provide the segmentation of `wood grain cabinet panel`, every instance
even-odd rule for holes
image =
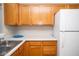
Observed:
[[[5,4],[4,5],[4,21],[6,25],[17,25],[18,19],[18,4],[14,3],[8,3],[10,4],[7,3]]]
[[[19,4],[19,17],[18,24],[21,25],[31,25],[30,14],[30,12],[29,5],[23,4]]]
[[[53,15],[52,11],[52,7],[51,6],[41,5],[40,8],[40,24],[43,25],[53,25],[54,23]]]
[[[54,25],[54,14],[52,10],[52,6],[48,5],[35,5],[21,4],[4,4],[4,11],[5,19],[4,17],[5,21],[5,24],[10,25]]]
[[[56,46],[57,45],[57,41],[43,41],[43,45],[42,43],[43,46],[48,46],[52,45]]]
[[[52,7],[51,6],[43,5],[31,5],[30,8],[30,13],[31,17],[30,17],[32,21],[32,25],[53,25],[54,23],[53,15],[55,14],[52,14]]]
[[[56,46],[43,46],[43,55],[46,56],[56,56],[57,52],[56,53],[57,49],[56,51]]]
[[[66,9],[67,8],[67,4],[53,4],[52,6],[52,10],[54,13],[55,14],[61,9]]]
[[[25,53],[24,48],[24,46],[25,42],[23,45],[22,44],[20,48],[18,48],[19,54],[18,52],[19,56],[24,56],[24,51]]]
[[[30,48],[29,55],[32,56],[41,56],[42,54],[41,46],[30,46]]]
[[[30,8],[30,16],[32,23],[32,25],[38,25],[40,21],[39,12],[40,14],[39,10],[39,6],[37,5],[31,5]]]
[[[25,42],[24,45],[24,49],[23,47],[24,54],[23,52],[24,56],[29,56],[29,42]]]
[[[29,4],[31,5],[27,4],[19,4],[13,3],[9,4],[11,3],[8,3],[4,4],[4,17],[5,21],[4,21],[6,25],[54,25],[54,16],[60,9],[69,8],[79,8],[78,4],[75,5],[71,4],[70,5],[66,4],[54,4],[50,5],[44,4]]]
[[[20,56],[20,52],[18,48],[11,56]]]
[[[19,47],[12,55],[13,56],[24,56],[24,51],[25,53],[24,49],[25,45],[24,47],[25,44],[25,43]]]
[[[38,41],[29,41],[29,55],[32,56],[41,56],[42,54],[42,49],[41,48],[42,42]]]
[[[79,4],[67,4],[67,8],[72,9],[79,9]]]

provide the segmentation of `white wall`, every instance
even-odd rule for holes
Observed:
[[[29,26],[31,27],[23,26],[5,26],[5,31],[7,34],[12,36],[13,35],[17,34],[21,34],[25,36],[30,36],[28,35],[35,36],[48,36],[53,35],[53,27],[49,27],[41,26]]]

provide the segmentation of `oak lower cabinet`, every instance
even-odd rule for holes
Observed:
[[[20,56],[19,53],[19,49],[18,49],[10,56]]]
[[[25,51],[26,53],[25,47],[25,45],[27,43],[22,44],[12,55],[13,56],[25,56]],[[27,49],[27,46],[26,47]],[[26,55],[27,55],[28,54],[26,54]]]
[[[30,47],[29,51],[30,49],[29,54],[31,56],[42,56],[42,51],[41,46],[30,46],[29,49]]]
[[[29,44],[29,55],[32,56],[41,56],[42,55],[42,51],[41,46],[42,42],[38,41],[30,41]]]
[[[41,47],[43,48],[43,55],[46,56],[56,56],[57,52],[56,54],[56,46],[45,46]]]
[[[23,51],[24,51],[23,55],[20,56],[29,56],[29,42],[25,42],[24,45],[22,52]]]
[[[42,44],[42,50],[43,52],[42,51],[43,56],[56,56],[57,54],[57,41],[43,41]]]
[[[22,45],[20,45],[22,46],[18,48],[12,55],[13,56],[56,56],[57,54],[57,41],[28,41],[26,42]]]

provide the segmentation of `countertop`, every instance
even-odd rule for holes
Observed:
[[[18,38],[14,38],[11,36],[7,36],[6,39],[9,40],[20,40],[33,41],[40,41],[38,40],[42,41],[45,40],[43,41],[50,40],[57,40],[55,37],[51,36],[38,36],[40,37],[34,36],[27,36],[29,37],[25,36],[27,37]]]
[[[9,52],[4,56],[9,56],[13,54],[25,41],[45,41],[54,40],[58,40],[51,36],[49,37],[33,37],[29,38],[25,37],[21,38],[14,38],[10,36],[9,36],[5,39],[8,40],[12,40],[10,41],[14,40],[18,40],[16,41],[21,40],[23,41],[19,44]]]

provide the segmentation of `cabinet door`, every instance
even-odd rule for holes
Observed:
[[[14,3],[9,4],[11,3],[7,3],[5,4],[4,5],[4,21],[6,25],[16,25],[18,21],[18,4],[12,4]]]
[[[19,49],[18,49],[10,56],[19,56]]]
[[[24,56],[24,44],[22,44],[18,49],[18,56]]]
[[[32,25],[40,25],[40,21],[39,12],[39,6],[37,5],[38,6],[34,5],[31,5],[30,8],[30,17],[32,21]]]
[[[22,56],[29,56],[29,42],[25,42],[24,45],[23,49],[24,53],[23,52],[24,55]]]
[[[24,48],[25,47],[24,44],[20,46],[12,55],[13,56],[25,56],[24,51],[25,53]]]
[[[31,25],[31,21],[29,17],[30,15],[29,9],[29,5],[25,4],[19,4],[19,17],[18,24],[21,25]]]
[[[42,55],[42,51],[41,46],[30,46],[29,50],[30,48],[29,55],[32,56],[41,56]]]
[[[66,8],[73,9],[79,9],[79,4],[66,4],[69,6]]]
[[[40,8],[40,24],[45,25],[52,25],[54,23],[54,19],[52,18],[53,14],[52,15],[52,10],[51,6],[48,6],[44,5],[46,6],[41,5]]]
[[[56,54],[57,49],[56,51],[56,46],[43,46],[43,55],[46,56],[56,56],[57,52]]]
[[[60,9],[64,9],[68,7],[67,4],[53,4],[52,6],[52,10],[54,13],[55,15]]]

